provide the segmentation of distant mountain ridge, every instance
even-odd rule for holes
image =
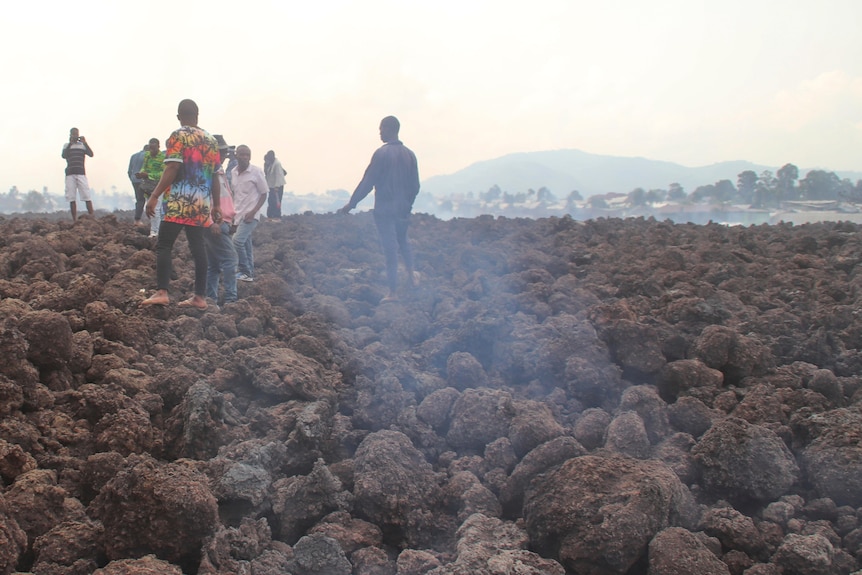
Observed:
[[[515,193],[546,186],[557,198],[564,198],[575,189],[584,197],[612,192],[627,193],[638,187],[648,189],[667,189],[671,183],[678,183],[689,193],[699,186],[712,184],[725,178],[736,184],[738,174],[749,169],[759,174],[766,169],[775,172],[781,167],[760,165],[745,161],[728,161],[700,167],[689,167],[674,163],[637,157],[622,157],[592,154],[578,150],[568,149],[549,151],[514,153],[494,159],[478,162],[451,174],[430,177],[422,183],[422,191],[435,196],[448,196],[470,192],[478,194],[496,185],[503,191]],[[862,172],[834,171],[840,178],[862,179]],[[825,168],[803,168],[798,165],[801,179],[812,169],[829,169]]]

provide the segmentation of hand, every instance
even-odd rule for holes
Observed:
[[[79,141],[83,142],[81,143],[86,143],[86,138],[82,136],[79,136]]]
[[[155,216],[156,207],[158,199],[155,195],[151,195],[146,203],[145,210],[147,216],[151,218]]]
[[[211,211],[211,217],[214,223],[219,224],[221,223],[222,219],[222,214],[220,208],[212,208]]]
[[[209,227],[209,228],[211,232],[214,236],[220,236],[222,232],[221,228],[221,224],[214,224],[210,226]]]
[[[351,210],[352,208],[349,203],[338,210],[337,209],[337,214],[342,215],[348,214]]]
[[[135,174],[136,177],[141,179],[144,180],[149,180],[148,175],[146,172],[140,171]]]
[[[247,223],[251,223],[253,220],[254,222],[254,214],[252,213],[248,213],[243,219],[244,222]]]

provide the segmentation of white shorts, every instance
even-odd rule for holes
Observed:
[[[79,197],[81,201],[90,201],[90,187],[86,175],[67,175],[65,178],[65,197],[67,201],[74,202]]]

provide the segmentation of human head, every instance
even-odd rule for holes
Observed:
[[[196,103],[190,99],[184,99],[179,104],[177,117],[182,125],[197,126],[198,116],[199,111]]]
[[[160,146],[160,141],[156,138],[150,138],[148,148],[151,153],[152,154],[156,154],[159,152]]]
[[[380,137],[383,142],[389,142],[397,140],[400,128],[400,123],[396,117],[392,116],[387,116],[381,120],[379,129],[380,133]]]
[[[74,141],[73,142],[77,140],[79,136],[79,132],[78,128],[74,127],[70,129],[70,141]]]
[[[265,162],[271,162],[275,159],[275,155],[273,150],[268,150],[270,151],[267,151],[264,157]]]
[[[243,171],[248,168],[250,163],[251,153],[250,148],[246,145],[238,145],[236,149],[235,153],[237,161],[237,165],[239,172]]]

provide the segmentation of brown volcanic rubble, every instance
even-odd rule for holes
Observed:
[[[503,575],[846,575],[862,568],[862,289],[860,229],[848,223],[733,227],[634,220],[511,219],[486,217],[445,221],[417,214],[410,229],[422,282],[396,303],[384,303],[382,259],[369,213],[348,216],[303,214],[260,225],[255,236],[257,281],[240,285],[240,302],[203,311],[137,306],[154,286],[153,242],[123,214],[69,221],[23,217],[3,220],[0,263],[0,574],[127,575],[157,573],[212,575]],[[193,282],[191,257],[182,239],[174,252],[173,301],[187,294]]]

